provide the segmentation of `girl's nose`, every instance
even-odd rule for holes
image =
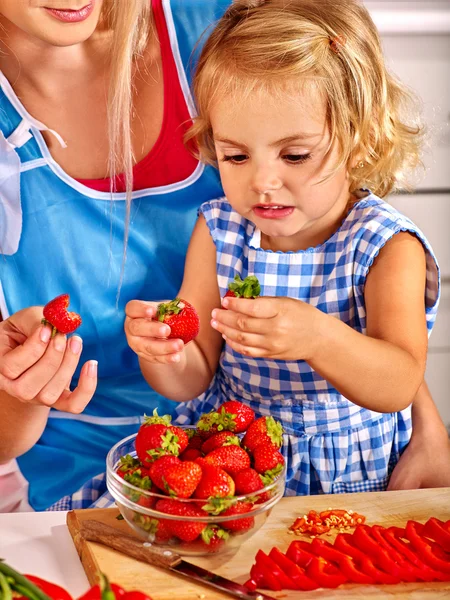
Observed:
[[[259,195],[269,195],[277,191],[282,187],[282,183],[280,179],[277,174],[272,171],[268,167],[264,168],[260,168],[257,172],[255,172],[251,182],[251,190]]]

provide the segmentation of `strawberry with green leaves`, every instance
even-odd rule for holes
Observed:
[[[258,297],[260,294],[260,284],[256,276],[254,275],[247,276],[243,281],[239,275],[235,275],[234,280],[228,284],[228,290],[224,297],[231,297],[254,298]]]
[[[147,490],[151,489],[151,482],[149,470],[145,467],[141,465],[140,461],[128,454],[119,458],[119,465],[116,471],[119,476],[132,485]]]
[[[283,455],[270,443],[268,444],[261,444],[257,446],[253,452],[254,463],[254,467],[257,472],[271,477],[276,477],[282,470],[285,461]]]
[[[170,415],[158,416],[156,410],[152,417],[146,417],[139,429],[136,437],[135,444],[136,451],[140,460],[145,466],[149,466],[152,462],[163,455],[170,454],[177,456],[184,451],[188,444],[188,437],[184,430],[179,427],[170,425],[171,419]]]
[[[186,542],[191,542],[198,538],[207,525],[206,523],[197,521],[187,521],[179,520],[159,519],[160,523],[162,521],[169,532]],[[181,517],[205,517],[205,513],[199,508],[192,503],[188,502],[181,502],[174,499],[159,499],[155,506],[156,510],[162,513],[173,515],[177,515]]]
[[[178,464],[181,460],[176,456],[168,454],[156,459],[151,465],[149,469],[149,475],[154,485],[161,490],[165,491],[165,485],[163,477],[164,477],[166,471],[171,465]]]
[[[267,417],[261,417],[255,420],[249,427],[241,443],[252,453],[258,445],[270,443],[279,449],[282,445],[283,428],[280,422],[276,421],[272,416]]]
[[[168,466],[165,471],[162,477],[166,491],[171,497],[185,498],[189,498],[195,491],[202,477],[202,470],[200,466],[194,462],[190,461],[177,461],[179,462]]]
[[[42,323],[45,325],[50,325],[52,328],[52,338],[57,334],[55,333],[68,334],[73,332],[81,325],[82,320],[79,314],[67,311],[70,301],[69,294],[62,294],[50,301],[44,306]]]
[[[205,456],[204,460],[209,464],[220,467],[233,477],[241,471],[250,467],[250,458],[247,452],[239,446],[233,445],[223,446],[214,450]]]
[[[209,436],[222,431],[230,431],[234,433],[240,433],[246,430],[255,418],[254,411],[248,406],[235,400],[231,400],[224,403],[215,411],[203,414],[200,418],[197,424],[197,430],[200,436],[204,432]]]
[[[228,431],[223,431],[215,434],[202,443],[201,449],[204,454],[207,454],[213,450],[220,447],[230,445],[235,445],[239,446],[240,442],[239,438]]]
[[[234,496],[235,490],[235,485],[233,479],[226,471],[219,467],[207,463],[201,467],[202,473],[201,479],[194,493],[194,497],[198,499],[208,499],[211,497],[218,498],[222,498]]]
[[[229,533],[214,523],[213,525],[209,525],[202,531],[201,538],[201,547],[209,553],[214,553],[219,551],[229,537]]]
[[[262,477],[254,468],[249,468],[244,470],[237,473],[234,479],[235,483],[235,489],[236,495],[244,495],[251,494],[258,492],[262,489],[267,485],[273,481],[268,480],[266,484]]]
[[[170,327],[170,333],[167,339],[180,339],[186,344],[194,339],[199,334],[200,324],[198,313],[192,305],[183,299],[176,298],[168,303],[160,303],[157,308],[157,319]]]
[[[238,518],[235,520],[225,521],[221,524],[225,528],[236,533],[243,533],[253,528],[255,524],[254,517],[249,517],[247,518]],[[249,502],[238,501],[221,513],[221,516],[228,516],[235,515],[240,517],[240,515],[245,514],[251,511],[253,507]]]

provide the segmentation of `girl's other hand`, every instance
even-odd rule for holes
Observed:
[[[44,406],[72,413],[81,413],[94,394],[97,382],[97,361],[89,361],[82,368],[77,388],[71,392],[69,386],[80,359],[82,347],[82,339],[76,335],[68,339],[64,335],[58,334],[51,339],[51,328],[40,323],[42,316],[42,307],[35,306],[21,310],[0,323],[0,390],[24,403]]]
[[[299,300],[285,297],[265,297],[253,299],[227,297],[222,300],[223,309],[213,309],[212,314],[211,326],[220,332],[232,349],[241,354],[254,357],[264,357],[283,360],[309,360],[315,353],[320,337],[318,332],[322,322],[326,315],[310,305]]]
[[[147,302],[136,300],[128,302],[125,309],[126,315],[124,328],[128,343],[130,347],[141,359],[151,363],[167,364],[180,362],[181,354],[184,349],[184,344],[182,340],[178,339],[167,339],[170,334],[170,327],[166,324],[159,322],[156,318],[157,307],[160,302]]]

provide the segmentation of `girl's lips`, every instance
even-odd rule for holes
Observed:
[[[91,0],[88,4],[80,9],[76,10],[64,9],[56,9],[44,7],[47,12],[52,16],[57,19],[63,22],[71,23],[80,22],[85,20],[89,17],[93,10],[95,0]]]
[[[271,205],[273,206],[264,207],[261,205],[257,205],[253,207],[253,211],[256,216],[266,219],[282,219],[287,217],[291,215],[294,211],[294,207]]]

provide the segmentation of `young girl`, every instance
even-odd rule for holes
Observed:
[[[152,387],[171,400],[184,401],[203,395],[179,408],[179,422],[191,422],[231,397],[248,404],[260,415],[273,415],[282,422],[286,435],[284,450],[288,463],[287,494],[301,494],[385,490],[390,473],[411,436],[410,405],[423,380],[428,335],[434,323],[439,296],[439,272],[433,253],[421,230],[382,200],[399,182],[404,170],[417,164],[420,131],[400,114],[408,100],[406,90],[386,72],[377,31],[364,6],[354,1],[272,0],[235,2],[224,15],[204,47],[194,81],[198,115],[193,132],[205,161],[218,165],[226,197],[204,203],[189,246],[183,283],[178,295],[196,306],[203,326],[196,340],[184,347],[181,340],[167,340],[168,325],[133,318],[132,306],[126,324],[130,345],[137,347],[135,336],[148,336],[145,346],[138,347],[142,372]],[[223,298],[233,276],[257,275],[263,296],[257,299]],[[147,316],[154,315],[155,305],[148,306]]]

